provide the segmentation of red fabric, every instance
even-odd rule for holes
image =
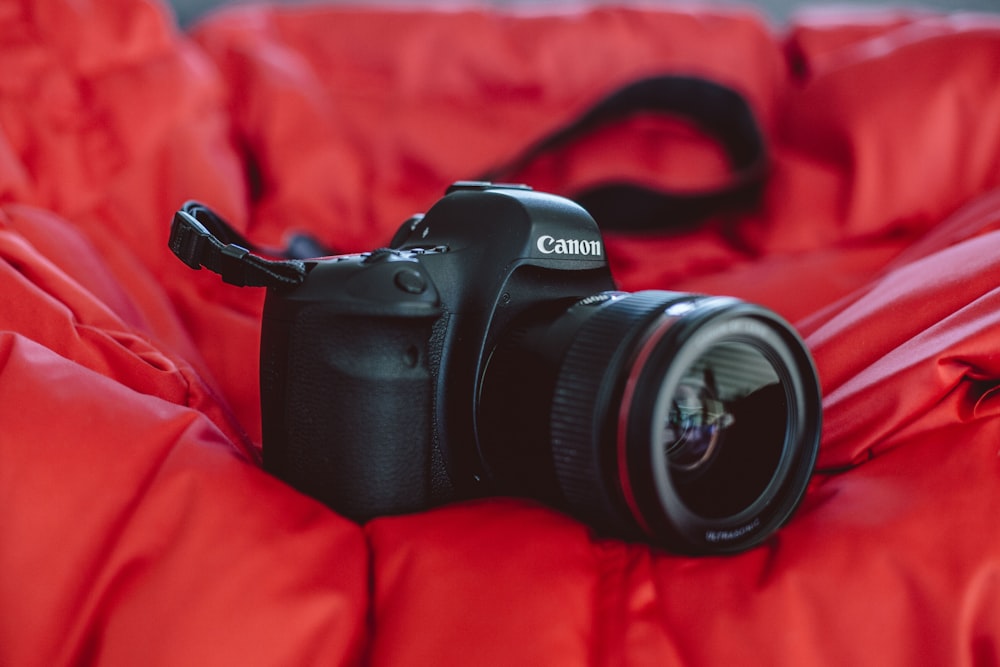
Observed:
[[[184,35],[161,7],[144,0],[0,0],[0,536],[0,665],[124,664],[802,664],[986,665],[1000,662],[1000,393],[1000,21],[979,17],[900,13],[802,15],[781,35],[752,13],[604,8],[559,13],[255,7],[221,12]],[[824,390],[825,427],[818,472],[794,520],[763,546],[736,557],[689,559],[639,545],[595,538],[584,525],[527,500],[485,499],[357,526],[262,473],[256,360],[262,295],[186,269],[165,247],[170,215],[185,198],[205,200],[261,244],[278,243],[289,229],[308,229],[344,251],[380,246],[403,218],[432,204],[447,184],[499,163],[615,86],[642,74],[701,73],[743,90],[763,123],[774,166],[760,210],[707,223],[685,235],[608,238],[609,256],[620,285],[730,293],[771,306],[796,323],[814,352]],[[614,174],[673,186],[711,183],[723,170],[716,146],[676,123],[640,119],[605,130],[512,176],[543,190],[567,193]]]

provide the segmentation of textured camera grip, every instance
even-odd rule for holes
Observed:
[[[279,475],[298,489],[318,499],[340,513],[360,522],[379,515],[401,513],[426,507],[429,501],[430,404],[432,392],[427,349],[433,319],[335,315],[318,308],[307,308],[299,312],[289,331],[282,404],[271,408],[280,411],[281,433],[272,433],[270,443],[265,430],[265,464],[270,457],[281,462]]]

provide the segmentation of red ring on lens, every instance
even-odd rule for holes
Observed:
[[[629,420],[632,402],[640,377],[646,363],[671,326],[679,318],[663,315],[654,326],[653,330],[647,335],[632,361],[623,391],[619,409],[616,436],[616,455],[619,484],[626,504],[634,520],[647,535],[654,535],[652,530],[640,509],[628,470],[628,453],[627,448]]]

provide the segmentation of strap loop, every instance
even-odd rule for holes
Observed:
[[[224,220],[207,207],[197,202],[189,201],[174,215],[169,240],[169,247],[176,256],[193,269],[206,268],[220,275],[224,282],[238,286],[271,287],[293,287],[302,283],[306,274],[305,264],[297,259],[277,260],[266,259],[254,253],[257,249]]]

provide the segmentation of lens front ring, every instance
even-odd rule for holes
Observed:
[[[784,523],[800,500],[814,465],[819,433],[819,399],[814,372],[804,347],[793,345],[798,339],[786,324],[768,311],[744,302],[701,302],[691,313],[657,323],[658,343],[643,366],[633,365],[630,373],[638,374],[637,397],[625,437],[616,443],[628,467],[619,469],[619,475],[641,488],[641,501],[636,503],[653,532],[668,531],[694,551],[737,551],[759,543]],[[695,368],[713,369],[726,399],[725,428],[719,438],[728,438],[696,476],[670,463],[669,452],[657,446],[657,429],[669,421],[670,400]]]

